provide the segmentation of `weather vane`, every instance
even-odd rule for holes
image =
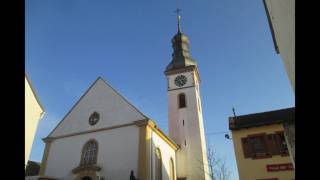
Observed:
[[[178,16],[180,16],[181,9],[178,8],[173,12],[177,13]]]
[[[181,10],[179,7],[178,2],[178,0],[176,1],[177,3],[177,8],[174,12],[177,14],[178,18],[178,33],[181,33],[181,18],[180,14]]]

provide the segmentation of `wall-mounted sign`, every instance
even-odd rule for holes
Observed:
[[[268,172],[281,171],[286,171],[293,170],[293,166],[292,163],[287,163],[283,164],[277,164],[267,165],[266,167]]]

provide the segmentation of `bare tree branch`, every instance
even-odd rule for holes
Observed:
[[[225,158],[222,159],[218,157],[215,151],[209,146],[208,145],[207,152],[208,163],[209,175],[211,179],[212,180],[230,180],[231,172],[228,168],[226,164]]]

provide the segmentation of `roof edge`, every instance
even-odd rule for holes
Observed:
[[[141,112],[134,106],[124,97],[119,93],[110,85],[100,76],[99,75],[96,79],[89,87],[85,92],[79,99],[72,107],[62,119],[57,125],[49,134],[44,140],[48,138],[50,138],[53,133],[65,119],[79,103],[86,95],[98,81],[98,80],[102,80],[103,83],[109,87],[118,95],[127,103],[132,107],[140,114],[145,118],[149,118]]]
[[[62,119],[56,126],[48,135],[47,137],[43,139],[45,142],[45,139],[50,139],[50,137],[52,134],[57,128],[65,119],[71,112],[82,99],[85,96],[101,77],[99,76],[89,87],[85,92],[78,100],[70,109]]]
[[[34,95],[36,99],[36,100],[38,103],[43,112],[45,111],[44,107],[41,103],[39,98],[34,88],[33,87],[33,86],[30,79],[29,78],[26,72],[25,75],[25,76],[30,87],[32,92]]]
[[[272,37],[275,50],[278,55],[280,53],[277,41],[276,41],[274,29],[270,15],[267,5],[266,0],[263,0],[264,8],[266,12],[267,16],[268,22],[270,29]]]

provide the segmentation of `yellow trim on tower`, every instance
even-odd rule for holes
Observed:
[[[146,140],[145,142],[146,136],[146,126],[140,126],[139,131],[139,148],[138,171],[138,175],[139,179],[144,180],[146,179],[146,146]]]
[[[151,142],[152,136],[151,138],[152,131],[149,127],[148,125],[146,128],[146,156],[147,154],[146,159],[146,174],[147,180],[150,180],[151,178]]]
[[[179,146],[172,140],[163,132],[158,128],[155,122],[149,119],[147,119],[143,120],[135,121],[136,125],[139,126],[146,126],[150,127],[152,131],[153,131],[163,140],[171,147],[175,150],[179,149]]]
[[[137,124],[139,127],[139,154],[138,167],[138,171],[139,179],[142,180],[149,180],[150,178],[150,161],[151,143],[151,130],[147,125],[143,123],[139,123],[139,125]]]

